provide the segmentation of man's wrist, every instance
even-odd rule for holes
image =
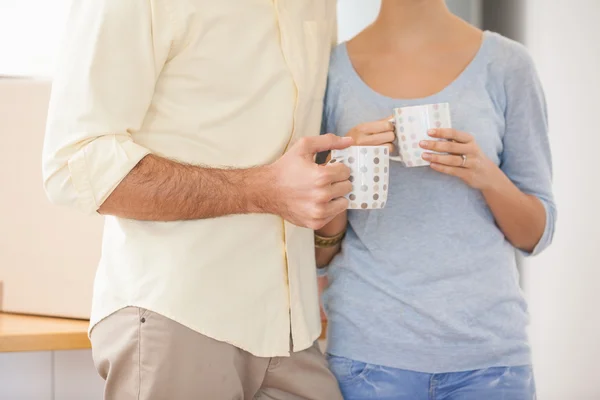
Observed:
[[[275,189],[274,177],[270,165],[253,168],[248,170],[243,182],[243,196],[245,200],[248,213],[269,214],[275,214],[275,209],[274,205],[277,197],[277,192]]]

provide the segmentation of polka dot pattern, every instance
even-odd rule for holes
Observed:
[[[389,161],[390,157],[386,146],[354,146],[343,150],[332,150],[332,163],[336,162],[346,164],[351,170],[350,182],[353,184],[353,191],[346,197],[350,200],[349,209],[358,209],[358,210],[383,208],[387,200],[389,176]]]
[[[416,167],[430,164],[421,158],[424,151],[419,144],[422,140],[436,140],[427,135],[428,130],[434,128],[451,128],[450,108],[448,103],[435,104],[406,107],[394,109],[394,123],[396,131],[396,139],[394,143],[398,152],[392,155],[391,159],[400,162],[407,167]]]

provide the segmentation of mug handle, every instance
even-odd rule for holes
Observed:
[[[327,164],[331,164],[343,162],[346,159],[343,157],[334,157],[336,158],[331,158]]]
[[[398,135],[396,129],[396,125],[395,118],[392,118],[387,121],[393,126],[394,130],[395,139],[393,143],[395,147],[395,151],[394,152],[390,154],[390,160],[396,161],[399,162],[403,162],[403,160],[399,150],[399,144]]]

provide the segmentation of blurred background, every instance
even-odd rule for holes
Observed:
[[[555,194],[560,214],[553,246],[541,256],[521,261],[522,286],[529,301],[531,316],[530,335],[534,351],[534,362],[539,400],[600,400],[600,386],[596,381],[600,373],[600,260],[600,164],[594,160],[600,148],[600,45],[600,0],[447,0],[449,7],[461,17],[482,28],[499,32],[526,45],[534,58],[546,92],[550,118],[550,135],[555,167]],[[47,205],[41,186],[40,158],[46,110],[53,68],[53,60],[71,0],[0,0],[0,224],[0,311],[86,319],[89,310],[92,279],[99,251],[101,219],[89,219]],[[19,322],[17,328],[0,318],[0,400],[39,400],[102,399],[102,383],[93,369],[90,350],[81,341],[85,334],[84,325],[64,325],[59,319],[49,323]],[[339,41],[348,40],[376,17],[380,0],[339,0]],[[32,345],[32,337],[48,338],[51,334],[54,345]]]

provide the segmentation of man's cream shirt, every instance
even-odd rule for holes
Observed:
[[[55,76],[44,149],[43,175],[48,196],[57,203],[76,206],[93,214],[140,159],[150,153],[188,163],[216,167],[249,167],[275,162],[299,137],[319,135],[330,48],[335,38],[335,0],[98,0],[74,2]],[[160,223],[106,217],[101,261],[95,279],[91,326],[125,306],[137,306],[157,312],[209,337],[235,345],[257,356],[284,356],[290,353],[290,332],[295,352],[310,347],[321,332],[312,231],[294,226],[273,215],[240,215],[213,219]]]

